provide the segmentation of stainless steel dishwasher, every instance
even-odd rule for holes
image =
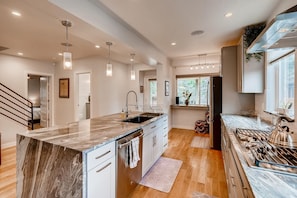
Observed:
[[[142,176],[142,151],[143,137],[143,133],[142,129],[140,129],[124,137],[119,139],[116,141],[117,155],[117,171],[116,190],[117,198],[127,198],[136,187],[141,180]],[[136,137],[139,137],[139,144],[138,148],[139,156],[140,160],[137,162],[137,166],[134,168],[130,168],[129,164],[127,163],[128,159],[127,150],[130,144],[131,144],[131,140]]]

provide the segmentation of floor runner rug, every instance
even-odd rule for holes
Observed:
[[[192,141],[191,143],[191,147],[199,148],[203,148],[208,149],[210,148],[210,138],[208,137],[195,136]]]
[[[182,164],[182,161],[180,160],[173,159],[164,157],[160,157],[159,159],[144,177],[140,183],[140,184],[160,191],[168,193],[171,189],[173,184]]]
[[[208,194],[198,192],[194,192],[192,198],[216,198],[218,197],[208,195]]]

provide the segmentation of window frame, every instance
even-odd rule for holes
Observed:
[[[196,81],[196,88],[197,96],[196,100],[197,100],[196,104],[192,104],[190,105],[201,106],[209,106],[210,104],[210,99],[209,101],[210,95],[209,91],[210,85],[210,80],[212,76],[210,75],[177,75],[176,78],[176,87],[175,91],[176,93],[176,97],[179,97],[180,99],[179,101],[181,105],[185,103],[181,103],[182,100],[183,102],[182,96],[179,96],[178,93],[178,79],[195,79]],[[200,89],[201,89],[200,85],[201,81],[200,78],[208,78],[207,93],[207,95],[206,104],[201,104],[202,93]]]
[[[267,69],[266,86],[267,90],[266,95],[266,103],[265,107],[266,111],[279,114],[280,113],[289,113],[289,117],[294,117],[295,111],[294,107],[295,105],[296,95],[295,91],[296,83],[296,68],[295,70],[296,62],[296,50],[292,50],[288,52],[271,61],[267,64]],[[281,83],[285,83],[281,80],[285,78],[285,77],[281,78],[281,70],[282,64],[281,66],[280,61],[284,61],[285,58],[291,58],[288,56],[294,56],[293,59],[294,76],[293,79],[294,87],[293,92],[294,90],[293,98],[288,98],[289,101],[288,101],[284,103],[287,103],[282,105],[284,107],[281,107],[281,102],[280,96],[281,92]],[[291,110],[285,110],[288,102],[293,102],[293,104]]]

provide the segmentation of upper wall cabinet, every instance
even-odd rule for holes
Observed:
[[[238,82],[237,91],[240,93],[263,93],[264,89],[264,56],[263,56],[259,59],[257,59],[253,56],[247,58],[246,51],[245,53],[246,50],[243,43],[243,36],[242,36],[237,47],[237,84]]]

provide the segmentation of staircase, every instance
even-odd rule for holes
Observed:
[[[4,84],[0,83],[0,115],[2,115],[13,121],[25,126],[32,130],[34,129],[33,116],[33,103],[16,92],[4,85]]]

